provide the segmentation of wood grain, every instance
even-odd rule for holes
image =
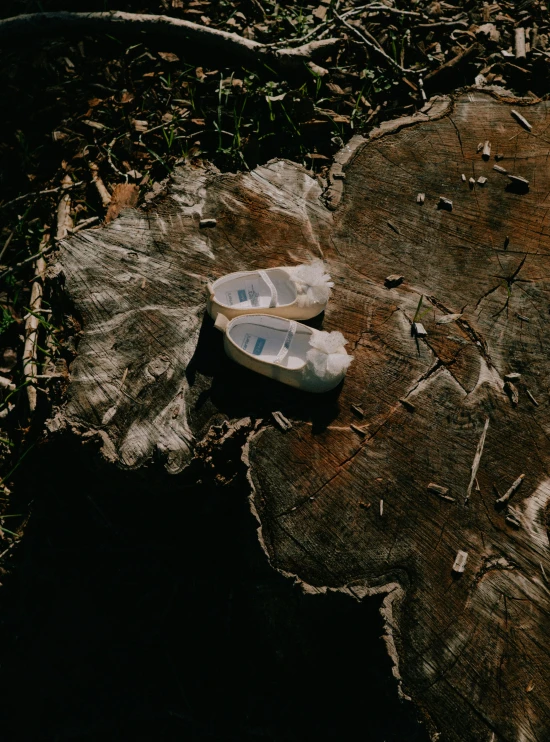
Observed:
[[[315,593],[337,588],[360,600],[372,592],[385,593],[386,640],[403,696],[411,696],[429,719],[434,739],[454,741],[539,742],[550,736],[549,632],[550,566],[546,513],[550,495],[550,427],[548,342],[550,225],[548,103],[521,109],[533,127],[529,133],[510,115],[511,105],[472,91],[453,101],[436,101],[422,114],[377,132],[367,141],[357,138],[335,159],[338,176],[325,186],[293,162],[277,161],[247,174],[221,174],[212,169],[180,169],[165,196],[145,212],[127,210],[107,228],[77,235],[65,242],[60,260],[68,292],[85,325],[72,375],[70,397],[58,420],[102,439],[105,454],[120,465],[135,468],[160,453],[171,471],[181,471],[192,455],[193,436],[201,440],[214,422],[252,418],[243,458],[250,468],[251,506],[259,519],[259,536],[273,566]],[[223,355],[221,338],[203,316],[205,282],[229,271],[294,263],[323,255],[337,287],[322,326],[345,333],[355,360],[341,389],[322,397],[304,395],[234,367]],[[529,192],[518,193],[476,146],[488,139],[506,171],[529,179]],[[518,404],[505,392],[504,376],[518,371]],[[495,503],[523,473],[525,478],[504,509]],[[362,409],[369,434],[361,436],[349,426],[359,424],[354,405]],[[469,553],[463,574],[452,570],[458,550]],[[293,423],[284,433],[270,415],[276,409]],[[428,330],[425,338],[411,337],[414,316]],[[387,289],[383,282],[392,273],[405,277],[399,286]],[[454,501],[438,497],[427,485],[445,487]],[[467,178],[487,177],[486,185],[470,187]],[[199,221],[215,217],[216,228],[200,229]],[[438,207],[440,196],[452,200],[452,212]],[[449,323],[439,321],[447,314],[461,315]]]

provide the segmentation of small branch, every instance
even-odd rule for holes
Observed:
[[[14,228],[8,237],[1,251],[0,252],[0,262],[1,262],[7,249],[9,246],[15,234],[16,229]]]
[[[67,192],[61,199],[58,205],[57,212],[57,229],[55,239],[58,242],[66,238],[73,227],[72,219],[70,215],[71,207],[71,200],[70,196]],[[68,175],[64,177],[61,188],[64,189],[69,187],[73,183]]]
[[[474,485],[482,455],[489,424],[489,417],[487,417],[485,423],[483,431],[477,447],[476,453],[472,465],[470,483],[469,483],[465,500],[466,505],[468,502]]]
[[[29,263],[34,261],[52,251],[54,247],[54,243],[50,243],[48,247],[41,251],[12,266],[0,274],[0,280],[6,276],[12,273],[21,267]]]
[[[34,197],[51,194],[59,192],[62,188],[68,190],[69,186],[60,186],[52,189],[48,189],[36,192],[33,192],[19,196],[12,200],[0,205],[0,209],[6,208],[22,200],[25,200]],[[77,182],[71,183],[71,188],[74,188],[78,186],[83,184],[84,181],[79,181]]]
[[[421,13],[413,11],[402,10],[397,8],[389,7],[376,3],[369,4],[355,8],[342,14],[342,18],[357,14],[366,10],[374,12],[378,12],[417,17],[422,17]]]
[[[111,195],[104,184],[99,174],[99,166],[95,163],[90,163],[90,168],[92,176],[93,181],[96,187],[103,205],[104,207],[108,207],[111,201]]]
[[[356,28],[346,21],[344,17],[335,12],[334,14],[337,19],[353,32],[369,47],[385,58],[393,67],[401,72],[416,72],[416,70],[411,70],[402,67],[382,49],[378,42],[374,43],[371,41],[362,33]]]
[[[42,256],[36,260],[35,275],[32,285],[30,303],[30,312],[25,324],[25,340],[22,363],[24,376],[27,383],[27,391],[30,414],[35,412],[37,400],[37,394],[35,383],[37,372],[37,350],[38,330],[40,322],[39,317],[43,293],[43,279],[47,264]],[[41,247],[49,241],[49,234],[45,233],[42,240]]]
[[[104,12],[81,12],[61,11],[57,12],[37,12],[0,20],[0,41],[19,39],[23,36],[44,36],[75,31],[86,33],[105,33],[130,32],[134,34],[160,34],[173,37],[180,42],[191,42],[202,51],[209,50],[219,53],[221,57],[228,59],[237,59],[245,63],[257,62],[260,58],[269,59],[273,62],[301,68],[304,61],[309,61],[312,54],[324,48],[338,43],[340,39],[331,39],[295,48],[275,49],[270,45],[257,42],[232,33],[173,17],[161,15],[130,13],[120,11]]]
[[[458,66],[469,59],[470,57],[474,56],[480,52],[482,48],[479,44],[475,43],[457,55],[437,69],[427,74],[424,79],[427,84],[433,81],[435,77]]]
[[[80,222],[73,228],[68,230],[69,233],[74,234],[78,232],[96,222],[100,220],[98,216],[94,216]]]

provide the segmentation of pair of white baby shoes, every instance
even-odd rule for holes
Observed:
[[[263,270],[237,272],[224,276],[208,286],[207,311],[215,321],[215,326],[224,333],[224,345],[227,355],[236,362],[254,371],[294,387],[311,392],[323,392],[331,390],[341,382],[353,358],[344,350],[347,342],[341,333],[320,331],[296,321],[311,319],[325,310],[333,284],[321,259],[295,267],[280,267]]]

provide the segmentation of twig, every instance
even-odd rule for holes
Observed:
[[[57,229],[55,239],[58,242],[66,238],[73,226],[70,214],[71,208],[71,200],[70,196],[67,192],[60,200],[57,210]],[[72,182],[67,174],[64,178],[62,184],[62,189],[68,188]]]
[[[413,11],[408,11],[382,5],[378,3],[373,3],[355,8],[342,14],[342,17],[347,17],[356,14],[365,10],[369,10],[373,12],[386,12],[400,15],[404,15],[418,17],[422,17],[421,13]]]
[[[90,166],[93,181],[96,187],[103,205],[105,207],[109,206],[111,199],[111,195],[104,184],[99,174],[99,166],[95,163],[91,163]]]
[[[275,49],[270,46],[242,37],[237,34],[202,25],[178,18],[163,15],[131,13],[121,11],[97,12],[46,11],[19,15],[15,17],[0,20],[0,40],[11,39],[24,36],[38,36],[42,38],[47,35],[63,33],[73,30],[88,33],[117,33],[118,28],[138,34],[164,34],[185,43],[190,42],[204,50],[213,50],[227,58],[238,59],[245,63],[254,63],[264,59],[287,66],[302,67],[304,61],[308,61],[318,49],[338,43],[341,39],[331,39],[321,42],[314,42],[294,48]]]
[[[437,69],[427,74],[424,79],[426,83],[430,82],[438,75],[443,72],[451,70],[455,67],[468,59],[475,54],[480,53],[482,48],[479,44],[475,43],[442,65]]]
[[[0,263],[2,259],[14,236],[16,229],[13,229],[9,236],[8,237],[1,251],[0,252]]]
[[[99,216],[94,216],[80,222],[73,228],[68,230],[71,234],[75,234],[93,223],[99,221]]]
[[[35,275],[32,285],[29,309],[30,313],[25,324],[25,340],[22,363],[24,376],[27,382],[27,392],[30,414],[35,412],[37,400],[37,391],[34,384],[37,372],[37,363],[36,358],[37,350],[38,330],[40,322],[38,315],[40,311],[43,293],[43,279],[47,264],[42,256],[36,260]],[[49,239],[49,233],[44,233],[41,246],[46,244]]]
[[[521,474],[513,483],[503,496],[499,498],[495,501],[495,505],[500,507],[507,503],[510,499],[520,487],[525,477],[525,474]]]
[[[374,50],[381,55],[396,69],[403,73],[408,72],[419,72],[419,70],[414,70],[403,67],[399,64],[383,50],[378,42],[374,43],[371,41],[362,33],[356,28],[347,22],[342,16],[335,12],[334,14],[337,19],[353,32],[370,48]]]
[[[487,432],[489,425],[489,417],[487,417],[485,423],[483,431],[479,441],[472,465],[470,483],[469,483],[465,500],[465,504],[467,504],[472,492],[484,447]]]
[[[50,245],[45,249],[27,258],[12,266],[0,274],[0,279],[4,278],[5,276],[10,274],[21,267],[39,258],[53,250],[55,245],[51,242]]]
[[[60,186],[52,189],[48,189],[36,192],[33,192],[19,196],[16,198],[10,201],[0,205],[0,209],[6,208],[11,205],[23,200],[34,197],[51,194],[59,192],[62,188],[68,190],[69,186]],[[74,188],[84,183],[84,181],[78,181],[71,184],[70,188]]]

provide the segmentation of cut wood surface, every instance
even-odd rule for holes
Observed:
[[[137,467],[160,455],[172,472],[182,471],[214,423],[244,421],[250,431],[242,458],[248,466],[252,508],[259,520],[259,536],[273,567],[300,580],[307,591],[343,590],[357,599],[385,592],[386,640],[400,688],[424,713],[434,739],[456,742],[540,742],[550,737],[550,584],[550,563],[546,511],[550,496],[550,363],[548,359],[550,192],[548,102],[519,109],[532,128],[530,132],[511,115],[512,105],[475,90],[452,101],[437,100],[415,117],[390,123],[367,139],[354,138],[336,158],[328,189],[303,168],[287,161],[274,161],[250,173],[222,174],[211,168],[182,167],[172,178],[168,190],[144,211],[128,209],[104,229],[80,233],[63,243],[60,260],[66,291],[84,322],[78,355],[72,366],[69,400],[50,427],[68,424],[81,433],[101,439],[104,455],[123,467]],[[224,358],[221,336],[204,315],[206,283],[230,271],[297,263],[319,255],[326,260],[335,283],[333,298],[322,321],[325,330],[342,330],[355,359],[341,388],[325,396],[306,395],[247,372]],[[528,180],[528,189],[493,169],[496,157],[507,173]],[[284,432],[271,414],[279,411],[293,426]],[[478,144],[489,141],[492,157],[485,160]],[[203,219],[216,219],[216,227],[200,228]],[[411,334],[415,322],[427,333]]]

